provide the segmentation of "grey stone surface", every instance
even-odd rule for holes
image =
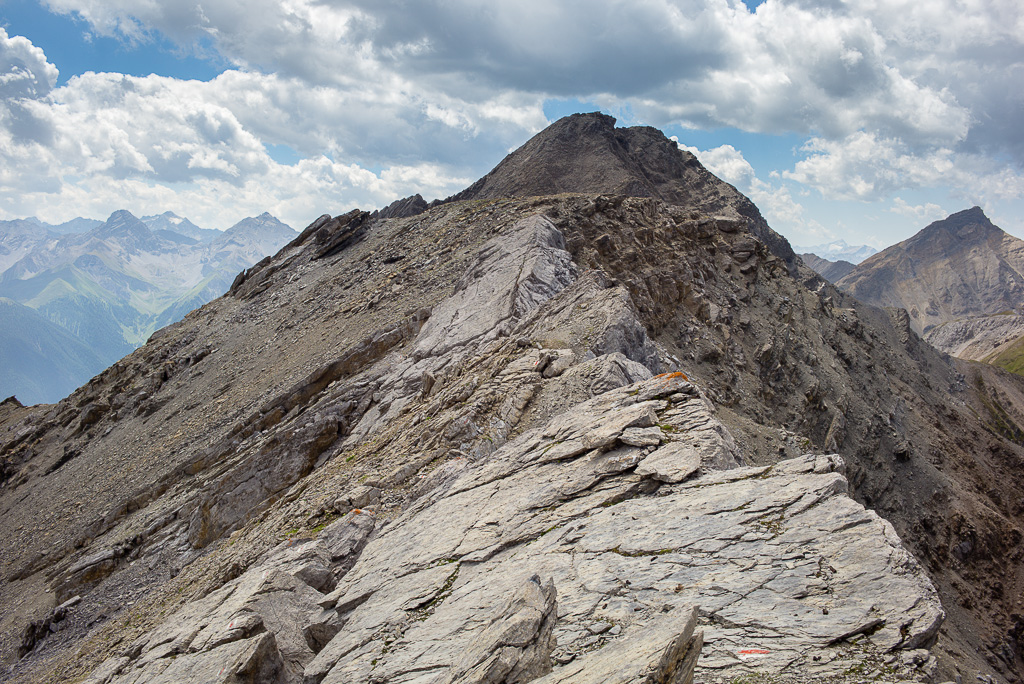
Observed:
[[[577,271],[570,255],[566,250],[563,236],[546,217],[532,216],[519,222],[509,234],[496,237],[485,244],[475,263],[458,283],[455,294],[437,307],[416,340],[414,354],[421,357],[440,354],[474,340],[492,338],[501,334],[509,334],[513,324],[575,280]]]
[[[186,605],[132,646],[128,655],[107,660],[91,676],[96,684],[133,684],[145,682],[299,682],[304,668],[320,648],[334,637],[342,625],[334,613],[325,615],[320,607],[321,591],[332,589],[337,576],[349,568],[374,526],[372,514],[353,512],[325,528],[316,539],[297,544],[286,542],[270,551],[264,560],[204,598]]]
[[[769,468],[741,468],[671,486],[633,471],[644,448],[622,444],[622,435],[636,425],[663,424],[669,437],[717,423],[682,378],[654,378],[638,385],[607,392],[506,445],[489,459],[465,471],[451,486],[427,494],[370,542],[354,568],[320,605],[338,610],[346,626],[305,669],[307,682],[378,681],[449,681],[453,661],[485,630],[477,616],[495,614],[532,573],[551,579],[558,594],[557,644],[550,681],[636,681],[654,663],[637,656],[629,662],[639,670],[619,675],[607,669],[621,666],[622,653],[660,653],[671,644],[679,618],[699,605],[705,641],[699,666],[710,673],[750,669],[777,673],[795,665],[807,671],[835,675],[854,665],[861,651],[879,653],[931,643],[944,616],[933,588],[918,564],[903,550],[889,525],[848,498],[840,458],[814,455]],[[599,621],[619,628],[596,635],[588,628]],[[742,652],[767,650],[754,662]]]
[[[893,650],[927,648],[934,640],[944,616],[932,585],[886,522],[849,499],[840,457],[812,455],[766,467],[739,467],[695,477],[698,445],[707,450],[720,425],[699,393],[681,374],[669,374],[603,393],[517,438],[440,486],[423,491],[401,516],[366,539],[374,516],[354,511],[303,545],[280,545],[238,579],[180,611],[138,643],[128,662],[106,663],[94,676],[117,670],[110,683],[169,681],[215,666],[231,672],[260,671],[272,681],[330,684],[345,682],[689,682],[695,670],[705,678],[735,677],[742,672],[782,673],[794,668],[823,676],[839,676],[865,657],[879,657]],[[355,564],[330,591],[336,570],[358,555]]]

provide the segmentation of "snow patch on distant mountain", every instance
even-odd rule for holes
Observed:
[[[840,261],[846,261],[856,265],[879,251],[867,245],[848,245],[844,240],[840,239],[831,242],[810,246],[792,246],[796,252],[802,254],[810,253],[833,262]]]
[[[85,230],[62,230],[33,219],[0,221],[0,296],[30,309],[78,339],[103,361],[102,369],[144,342],[155,330],[181,319],[185,314],[223,294],[238,273],[281,248],[297,236],[295,231],[267,213],[245,219],[225,231],[204,229],[171,212],[139,218],[121,209],[102,222],[79,218],[61,225]],[[69,371],[73,389],[97,372],[94,364],[78,364]],[[18,365],[23,340],[11,338],[11,349],[0,348],[0,359]],[[58,386],[51,383],[42,394],[29,394],[31,401],[57,401],[61,396],[45,393]],[[30,331],[43,331],[46,326],[34,325]],[[0,367],[0,377],[12,369]],[[26,391],[15,386],[5,391]]]

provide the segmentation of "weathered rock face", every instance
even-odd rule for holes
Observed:
[[[671,486],[657,479],[668,464],[700,432],[724,433],[694,386],[676,372],[605,393],[511,442],[482,461],[464,464],[453,482],[440,482],[361,547],[375,517],[355,510],[307,543],[279,546],[239,578],[184,608],[92,674],[95,683],[182,681],[216,670],[226,682],[257,671],[265,682],[588,682],[689,681],[696,666],[706,680],[748,671],[840,675],[867,662],[883,663],[893,650],[928,648],[935,640],[944,615],[937,596],[921,567],[902,547],[890,525],[847,498],[840,457],[810,456],[769,466],[717,470],[710,465],[731,459],[729,442],[723,439]],[[332,564],[359,558],[335,588],[330,580]],[[657,435],[638,447],[638,434]],[[644,476],[638,466],[655,462]]]
[[[172,614],[167,621],[129,647],[127,654],[106,660],[87,681],[97,684],[116,682],[252,681],[257,682],[300,681],[304,667],[320,648],[336,634],[341,624],[335,619],[324,619],[319,604],[323,592],[334,588],[336,570],[347,570],[362,549],[374,525],[372,514],[354,511],[322,531],[316,539],[295,545],[287,541],[267,554],[267,558],[216,591]]]
[[[1019,446],[978,419],[989,404],[901,320],[848,299],[798,264],[800,278],[739,220],[647,198],[570,196],[443,203],[413,218],[375,219],[363,211],[319,219],[276,256],[242,274],[229,295],[188,316],[62,403],[51,407],[3,407],[0,435],[7,479],[0,490],[0,650],[11,681],[172,681],[209,675],[215,681],[688,681],[697,667],[702,681],[793,672],[850,679],[875,670],[895,679],[926,677],[941,614],[936,587],[950,615],[933,649],[941,676],[1012,673],[1018,632],[1010,616],[1020,580]],[[76,594],[80,599],[24,657],[16,658],[25,628]],[[984,663],[996,642],[1012,656]],[[899,533],[934,581],[898,542]],[[1002,422],[1019,420],[1009,400]]]
[[[489,240],[483,247],[475,262],[456,286],[456,294],[436,307],[416,344],[413,354],[418,357],[438,356],[474,341],[488,341],[508,336],[514,327],[524,316],[562,290],[576,279],[577,273],[570,254],[566,251],[563,236],[547,218],[534,216],[517,223],[509,234]]]

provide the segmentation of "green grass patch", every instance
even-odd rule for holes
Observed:
[[[1019,375],[1024,375],[1024,335],[1001,352],[984,357],[983,362],[1002,368],[1012,373]]]

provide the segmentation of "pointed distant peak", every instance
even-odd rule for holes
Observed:
[[[149,227],[141,220],[127,210],[121,209],[112,213],[105,223],[98,226],[95,230],[104,235],[109,235],[126,231],[128,232],[147,236],[151,234]]]
[[[241,220],[226,230],[223,235],[231,237],[246,234],[255,234],[259,233],[271,235],[280,233],[285,234],[289,234],[295,232],[292,228],[268,212],[264,212],[256,217],[247,217]]]
[[[117,222],[121,222],[129,220],[139,220],[126,209],[120,209],[115,211],[108,217],[107,222],[109,223],[117,221]]]
[[[942,235],[954,236],[958,239],[968,241],[986,238],[994,232],[1003,233],[1002,229],[994,225],[979,206],[974,207],[952,214],[946,218],[932,223],[917,235],[922,238],[927,238]]]

